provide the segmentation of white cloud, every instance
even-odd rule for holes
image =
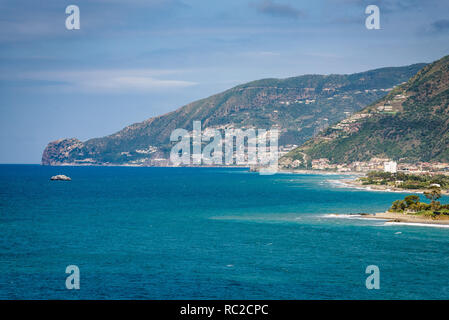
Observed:
[[[100,82],[86,82],[83,84],[93,88],[114,89],[121,89],[125,88],[136,89],[149,89],[162,88],[185,87],[195,85],[195,83],[187,81],[179,80],[164,80],[147,77],[124,76],[122,77],[117,77],[109,79],[104,79]]]
[[[58,71],[30,72],[15,75],[13,80],[42,81],[44,86],[51,82],[51,86],[55,86],[55,83],[60,83],[59,88],[74,91],[84,91],[101,92],[105,91],[116,92],[143,91],[150,91],[177,88],[183,88],[193,86],[198,83],[185,80],[166,78],[169,76],[175,76],[188,70],[169,70],[147,69],[109,69],[107,70],[66,71]]]
[[[278,57],[282,55],[278,52],[268,51],[250,51],[248,52],[243,52],[242,54],[243,56],[256,57]]]

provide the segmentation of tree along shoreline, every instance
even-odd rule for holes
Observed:
[[[406,196],[403,200],[397,200],[392,203],[392,205],[388,211],[398,213],[415,215],[426,216],[433,218],[440,216],[449,216],[449,204],[442,204],[438,200],[441,196],[441,190],[438,186],[433,186],[424,192],[424,196],[432,202],[429,203],[421,202],[419,196],[415,195],[410,195]]]

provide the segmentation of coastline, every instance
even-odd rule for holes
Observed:
[[[337,181],[348,188],[354,188],[367,191],[375,191],[399,193],[405,193],[422,194],[425,192],[424,191],[416,189],[404,189],[390,186],[382,185],[364,185],[355,179],[341,179]]]
[[[370,214],[362,214],[360,217],[363,219],[372,219],[387,220],[387,222],[395,222],[402,223],[419,224],[442,225],[449,225],[449,216],[442,216],[437,219],[434,218],[415,215],[411,215],[399,213],[389,212]]]
[[[387,192],[402,193],[423,194],[425,190],[419,189],[405,189],[391,186],[383,185],[364,185],[359,181],[355,179],[341,179],[337,181],[345,187],[350,188],[354,188],[367,191]],[[449,195],[449,190],[441,190],[441,195]]]

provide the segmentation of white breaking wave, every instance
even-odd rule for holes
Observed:
[[[389,219],[387,219],[371,218],[366,215],[354,214],[324,214],[323,217],[326,218],[348,219],[356,219],[373,221],[377,221],[381,222],[387,220]]]
[[[388,222],[384,223],[384,226],[393,226],[400,225],[411,226],[426,227],[430,227],[445,228],[449,228],[449,225],[437,224],[418,223],[399,222]]]
[[[399,193],[411,193],[422,194],[423,192],[424,191],[412,190],[392,190],[388,188],[386,189],[380,189],[372,188],[369,186],[361,186],[350,184],[346,182],[343,180],[333,180],[327,179],[326,182],[335,188],[343,188],[357,190],[363,191],[378,192]]]
[[[384,190],[375,190],[368,186],[359,186],[353,185],[348,183],[343,180],[331,180],[329,179],[325,181],[334,188],[349,189],[364,191],[386,191]]]
[[[357,219],[362,217],[362,215],[354,214],[324,214],[323,217],[328,218],[335,218],[352,219]]]
[[[328,178],[325,182],[335,187],[344,188],[352,187],[350,185],[341,180],[329,179]]]

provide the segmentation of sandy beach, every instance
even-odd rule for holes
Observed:
[[[434,218],[417,215],[399,213],[387,212],[382,212],[384,213],[368,214],[361,215],[362,218],[377,219],[387,220],[390,222],[417,223],[422,224],[434,224],[449,225],[449,216],[443,215]]]

